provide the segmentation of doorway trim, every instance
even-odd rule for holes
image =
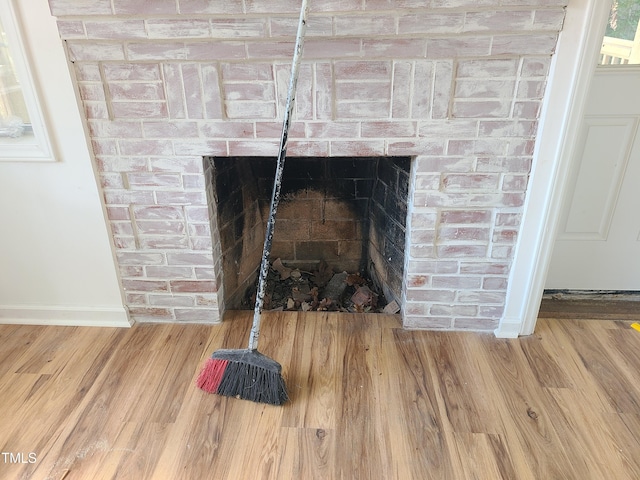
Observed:
[[[510,276],[504,313],[495,335],[500,338],[515,338],[521,335],[531,335],[534,330],[558,228],[559,219],[567,188],[567,179],[590,86],[611,5],[611,0],[570,0],[567,6],[564,27],[560,34],[555,54],[552,60],[545,100],[541,114],[528,192],[524,207],[523,219]]]

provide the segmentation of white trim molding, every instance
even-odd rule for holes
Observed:
[[[524,215],[510,276],[503,318],[494,333],[497,337],[508,338],[533,334],[557,232],[559,218],[565,195],[567,174],[571,166],[571,162],[591,80],[595,69],[612,0],[570,0],[567,7],[565,21],[553,59],[539,127],[529,188],[524,208]]]
[[[124,307],[120,308],[108,307],[100,308],[77,307],[43,306],[24,306],[20,305],[12,306],[2,305],[0,309],[0,324],[50,325],[65,326],[117,327],[131,327],[131,323]]]

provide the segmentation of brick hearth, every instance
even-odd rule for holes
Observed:
[[[398,2],[383,0],[312,1],[288,154],[298,157],[347,157],[412,156],[408,204],[407,239],[402,298],[403,323],[410,328],[494,330],[501,318],[515,242],[517,238],[544,91],[567,0],[406,0]],[[200,0],[153,1],[133,0],[50,0],[76,79],[115,246],[128,310],[135,321],[219,322],[224,309],[221,291],[223,270],[220,241],[210,222],[203,157],[276,155],[299,4],[294,1],[231,0],[223,3]]]

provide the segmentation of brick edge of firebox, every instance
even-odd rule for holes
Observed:
[[[504,1],[470,2],[404,2],[400,8],[378,0],[351,0],[312,11],[288,153],[297,156],[413,156],[410,184],[402,316],[406,328],[493,330],[502,316],[511,262],[519,229],[537,129],[537,122],[566,1]],[[70,0],[49,0],[74,72],[114,243],[126,304],[134,321],[219,323],[224,311],[218,244],[207,199],[203,156],[250,156],[276,152],[295,20],[294,2],[279,0],[262,9],[256,1],[227,2],[219,12],[211,1],[177,0],[150,13],[147,3],[114,0],[80,5]]]

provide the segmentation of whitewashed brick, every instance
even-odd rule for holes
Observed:
[[[154,196],[152,191],[142,191],[120,190],[105,190],[103,194],[106,203],[110,205],[130,205],[136,204],[147,205],[154,204]]]
[[[111,0],[49,0],[49,7],[53,16],[80,15],[108,15],[112,14]]]
[[[177,7],[176,2],[149,2],[146,0],[112,0],[113,3],[114,13],[118,15],[134,15],[138,14],[145,15],[158,15],[177,14]]]
[[[158,204],[165,205],[206,205],[206,199],[205,192],[191,192],[169,191],[156,191],[155,194]],[[147,192],[139,192],[143,194]]]
[[[91,136],[95,138],[99,137],[112,138],[138,138],[142,137],[142,132],[141,123],[139,120],[133,121],[103,121],[93,120],[88,122],[88,126]]]
[[[147,300],[147,294],[133,293],[127,293],[126,295],[125,293],[125,298],[128,305],[145,305],[148,303]]]
[[[197,267],[193,270],[195,270],[195,274],[197,279],[200,280],[215,280],[216,276],[215,275],[215,270],[212,268],[197,268]]]
[[[216,66],[212,65],[202,65],[201,70],[203,93],[202,97],[204,104],[205,117],[208,119],[218,119],[222,118],[222,100],[219,94],[219,87],[218,70]]]
[[[143,20],[120,20],[116,21],[84,21],[87,38],[94,39],[115,39],[138,38],[145,38],[147,34]]]
[[[481,31],[489,31],[494,32],[527,30],[532,28],[534,13],[532,10],[504,10],[504,11],[470,12],[465,16],[464,27],[464,32]]]
[[[188,156],[179,150],[175,149],[177,155],[168,157],[157,157],[149,159],[149,166],[151,171],[166,172],[197,173],[203,173],[203,161],[201,156]]]
[[[266,152],[271,152],[271,155],[277,155],[279,145],[279,141],[275,140],[269,141],[264,140],[256,141],[244,141],[240,140],[240,141],[229,142],[229,154],[232,156],[263,156],[269,154]]]
[[[453,274],[458,272],[458,267],[459,263],[456,261],[426,261],[410,260],[407,266],[409,273],[413,273],[417,274],[421,273],[426,274]]]
[[[282,122],[255,122],[255,138],[280,138],[282,131]],[[293,122],[290,126],[288,132],[289,138],[306,138],[305,128],[305,124],[300,122]]]
[[[375,156],[384,154],[385,147],[385,143],[383,140],[361,141],[331,141],[331,156]]]
[[[287,151],[288,155],[297,156],[322,157],[329,156],[330,148],[330,142],[294,140],[289,141]]]
[[[416,62],[414,69],[413,87],[412,118],[426,119],[430,118],[431,94],[433,79],[433,73],[434,67],[432,62]]]
[[[479,262],[460,262],[460,273],[471,274],[498,275],[507,275],[510,269],[510,265],[506,263],[495,262],[491,263]]]
[[[475,56],[485,56],[489,55],[492,47],[492,38],[489,36],[466,36],[462,37],[442,38],[432,38],[427,41],[427,48],[426,57],[433,59],[453,58]]]
[[[169,295],[153,294],[149,294],[148,299],[149,305],[153,306],[170,307],[191,307],[195,306],[195,299],[193,295]]]
[[[127,220],[131,218],[130,212],[127,207],[106,207],[107,215],[108,220]]]
[[[164,82],[166,93],[169,116],[174,119],[181,119],[186,118],[185,93],[185,88],[182,76],[182,71],[179,64],[166,64],[162,66],[164,77]]]
[[[170,122],[144,121],[142,124],[145,137],[150,138],[156,137],[163,138],[171,137],[172,138],[199,137],[198,124],[195,122]]]
[[[126,292],[132,291],[137,292],[165,292],[169,290],[169,283],[163,280],[129,279],[123,279],[122,282],[123,287]]]
[[[530,57],[528,58],[524,58],[522,62],[521,73],[522,77],[544,77],[548,74],[550,63],[550,57]]]
[[[277,117],[276,112],[276,106],[275,101],[268,102],[258,101],[235,101],[229,100],[225,102],[225,112],[227,117],[231,119],[274,119]]]
[[[494,37],[491,47],[491,54],[494,55],[551,55],[554,51],[557,41],[557,35],[553,34],[546,35],[540,34],[535,35],[498,35]]]
[[[470,78],[468,79],[459,79],[456,81],[455,96],[458,98],[512,98],[514,93],[515,85],[515,80],[498,80],[488,79]]]
[[[304,52],[306,58],[320,59],[335,58],[358,58],[362,57],[362,42],[359,38],[317,39],[311,38],[305,41]],[[290,52],[286,58],[291,58]]]
[[[492,121],[479,121],[479,132],[480,136],[499,137],[514,137],[533,138],[537,130],[537,122],[525,120],[520,121],[504,120],[505,121],[498,120]]]
[[[504,176],[502,188],[503,191],[512,191],[525,192],[528,182],[528,175],[514,175],[510,174]]]
[[[436,316],[444,317],[445,316],[462,316],[475,317],[478,313],[478,307],[471,305],[450,305],[436,304],[431,306],[430,310],[430,314]]]
[[[168,265],[184,265],[207,266],[213,265],[213,257],[211,252],[168,252],[166,255]]]
[[[363,40],[362,45],[362,53],[364,56],[379,57],[384,57],[397,59],[408,58],[422,58],[425,56],[427,41],[424,39],[408,39],[404,38],[398,39],[381,39]]]
[[[424,330],[450,330],[452,327],[453,319],[445,317],[435,317],[430,315],[426,317],[407,315],[404,322],[405,327],[409,329]]]
[[[388,155],[396,156],[417,155],[441,155],[444,151],[444,141],[431,141],[427,139],[417,139],[415,140],[393,141],[388,141],[388,145],[386,151]]]
[[[542,80],[521,80],[518,84],[516,92],[516,98],[521,99],[535,99],[540,100],[543,98],[546,85],[546,82]]]
[[[215,323],[220,323],[220,314],[218,309],[212,308],[207,309],[201,308],[188,309],[176,308],[175,313],[176,319],[181,322],[192,322]]]
[[[138,235],[140,247],[144,249],[157,249],[161,250],[172,249],[189,249],[189,244],[188,237],[185,235],[174,236],[166,235]]]
[[[167,105],[165,101],[149,101],[143,102],[127,101],[125,102],[111,102],[111,107],[110,109],[114,118],[121,119],[157,118],[165,118],[168,116]]]
[[[167,308],[151,307],[129,306],[128,309],[130,317],[135,321],[140,322],[150,321],[155,322],[160,322],[164,321],[168,322],[172,322],[175,318],[171,309]]]
[[[118,82],[118,83],[109,83],[109,93],[112,101],[125,101],[129,100],[146,101],[151,101],[164,100],[164,92],[162,84],[158,82],[138,82],[132,83]]]
[[[445,290],[427,289],[423,290],[419,289],[407,289],[407,300],[417,302],[417,301],[424,302],[452,302],[455,298],[455,293],[453,290],[443,289]]]
[[[547,29],[555,31],[561,30],[565,17],[565,8],[558,8],[556,9],[544,9],[536,10],[534,15],[533,26],[542,29]]]
[[[486,59],[470,59],[458,61],[457,74],[457,78],[476,78],[515,77],[519,63],[517,58],[496,59],[488,58]]]
[[[525,197],[542,100],[556,38],[562,24],[566,0],[430,0],[331,0],[311,5],[312,12],[322,12],[310,24],[298,86],[299,90],[289,146],[290,156],[416,156],[411,168],[410,230],[406,266],[407,303],[403,305],[404,325],[410,328],[489,330],[495,327],[501,315]],[[201,0],[179,0],[151,5],[145,0],[50,1],[62,37],[68,41],[103,193],[132,318],[144,321],[217,322],[225,300],[217,293],[221,258],[219,232],[211,230],[209,211],[211,170],[204,174],[203,156],[276,154],[299,6],[291,0],[233,2],[227,5]]]
[[[122,45],[113,44],[68,42],[69,59],[73,62],[88,61],[116,61],[125,59],[125,53]]]
[[[210,24],[207,20],[196,19],[180,20],[173,19],[169,20],[146,20],[146,27],[149,38],[157,38],[161,39],[174,38],[203,38],[210,37],[211,33]]]
[[[336,17],[334,22],[336,35],[388,35],[392,35],[396,33],[395,20],[392,16],[384,15],[367,15],[360,14],[356,15],[341,15]]]
[[[443,191],[460,191],[464,192],[477,191],[497,191],[500,179],[499,175],[495,174],[453,174],[449,174],[443,175],[442,183]]]
[[[267,26],[268,22],[266,18],[234,18],[230,19],[211,19],[211,24],[212,36],[216,38],[263,38],[267,36]]]
[[[401,16],[398,21],[399,22],[398,33],[402,35],[405,34],[436,34],[457,32],[461,32],[463,28],[465,18],[465,14],[460,12],[452,13],[433,13],[423,14],[417,13]]]
[[[412,65],[408,62],[398,62],[393,64],[392,108],[392,116],[395,118],[410,118],[410,101],[411,93],[412,71]]]
[[[528,173],[531,169],[531,158],[514,157],[478,157],[476,165],[476,171],[481,172],[515,172]]]
[[[102,82],[102,78],[99,65],[96,63],[84,63],[82,64],[76,64],[75,69],[76,75],[78,82]]]
[[[222,141],[182,140],[174,140],[173,144],[176,155],[187,156],[197,155],[206,156],[224,156],[228,155],[227,142]],[[153,160],[151,162],[153,165]]]
[[[284,37],[286,36],[295,37],[298,22],[298,18],[294,16],[288,17],[271,17],[269,20],[269,26],[270,36],[275,37]],[[314,16],[313,21],[307,24],[306,38],[317,37],[329,37],[333,35],[333,18],[330,16]]]
[[[177,235],[185,233],[185,226],[183,222],[168,221],[154,220],[156,221],[140,220],[135,222],[138,232],[142,235]]]
[[[183,207],[160,205],[156,206],[133,206],[131,210],[136,220],[175,220],[184,218]]]
[[[116,139],[93,139],[91,142],[93,151],[97,155],[110,156],[114,156],[118,154],[118,147]]]
[[[118,142],[120,153],[123,155],[154,155],[161,156],[168,155],[173,153],[173,145],[171,141],[167,140],[148,139],[144,140],[138,140],[120,139]]]
[[[148,60],[152,61],[165,60],[187,60],[187,48],[184,42],[174,41],[176,42],[138,43],[128,43],[125,48],[128,59],[134,61],[144,61]]]
[[[511,110],[511,102],[508,100],[491,100],[463,101],[458,100],[454,101],[453,110],[453,116],[456,118],[507,118]]]
[[[151,278],[172,279],[194,279],[194,272],[192,267],[182,267],[160,266],[147,266],[145,269],[147,276]]]
[[[223,3],[213,2],[209,0],[179,0],[179,9],[182,14],[219,14],[234,15],[243,13],[242,8],[242,2],[227,2]]]
[[[117,173],[100,173],[99,177],[101,186],[104,188],[125,188],[124,180],[121,174]]]
[[[445,119],[450,116],[449,109],[452,88],[453,62],[440,61],[435,63],[434,88],[431,117],[435,119]]]
[[[480,139],[476,140],[450,140],[448,144],[447,154],[455,156],[484,155],[503,155],[506,153],[507,143],[500,139]]]
[[[72,20],[64,21],[66,20],[58,20],[57,25],[60,36],[63,39],[71,39],[86,38],[86,33],[84,27],[84,22],[77,20],[76,21]]]
[[[328,63],[317,63],[315,66],[315,81],[316,87],[315,98],[316,118],[322,120],[333,120],[333,100],[334,96],[333,81],[334,69],[332,64]]]
[[[100,156],[95,159],[99,170],[106,172],[116,172],[139,171],[147,171],[147,162],[145,158],[137,157],[126,157],[118,156],[116,157]]]
[[[498,326],[499,322],[497,318],[455,318],[452,327],[457,330],[482,331],[491,331],[495,330]]]

